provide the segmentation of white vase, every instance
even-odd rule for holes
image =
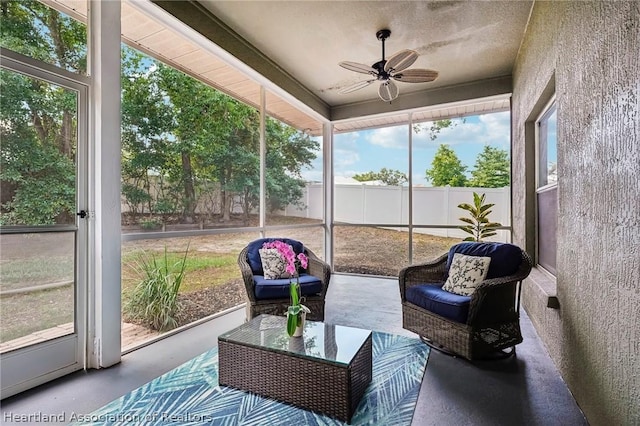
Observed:
[[[299,315],[300,315],[300,321],[294,332],[293,336],[291,337],[300,337],[302,336],[306,318],[306,312],[302,311]]]

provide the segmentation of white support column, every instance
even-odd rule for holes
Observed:
[[[413,166],[412,162],[413,144],[413,114],[409,112],[408,129],[408,184],[409,188],[408,197],[408,218],[409,248],[408,253],[409,259],[409,264],[413,264]],[[400,187],[400,188],[402,192],[402,187]]]
[[[334,210],[334,185],[333,162],[334,155],[333,150],[333,125],[330,123],[323,123],[323,167],[324,189],[324,216],[325,230],[324,259],[333,269],[333,232]]]
[[[260,234],[263,239],[265,236],[264,228],[266,223],[266,95],[265,86],[260,86],[260,108],[259,115],[260,119],[259,124],[259,132],[260,178],[259,210],[259,218]]]
[[[89,68],[91,76],[90,107],[89,168],[89,202],[95,215],[90,225],[89,245],[88,320],[88,368],[108,367],[121,361],[121,226],[120,181],[121,134],[120,127],[120,100],[121,32],[120,27],[121,3],[117,1],[100,1],[90,0],[89,5]]]

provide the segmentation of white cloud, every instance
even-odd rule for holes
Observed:
[[[319,181],[321,182],[323,178],[323,173],[321,169],[319,170],[313,169],[315,170],[305,170],[301,172],[302,178],[306,181]]]
[[[470,116],[463,123],[461,118],[454,121],[457,125],[447,128],[442,129],[434,141],[430,140],[428,131],[423,131],[414,135],[413,139],[415,148],[420,149],[436,148],[441,144],[447,144],[452,146],[465,143],[471,143],[483,145],[499,146],[505,149],[509,149],[510,133],[510,112],[493,113],[477,116],[477,120]]]
[[[367,132],[365,139],[369,144],[381,146],[387,148],[393,148],[406,149],[408,146],[408,132],[406,124],[401,126],[386,127],[372,130]]]
[[[484,126],[486,139],[485,143],[493,145],[500,145],[504,148],[508,148],[510,145],[510,112],[506,111],[504,112],[491,114],[487,114],[479,116],[479,120]]]
[[[358,132],[354,132],[350,133],[338,134],[334,139],[334,155],[333,159],[334,165],[334,169],[336,174],[343,171],[345,169],[351,167],[360,161],[360,156],[358,152],[358,140],[362,135]]]
[[[337,151],[337,149],[357,149],[357,144],[358,140],[361,136],[360,132],[352,132],[348,133],[339,134],[334,137],[334,147]]]
[[[350,150],[340,149],[336,148],[334,152],[334,166],[336,170],[339,170],[357,163],[361,160],[358,152]]]

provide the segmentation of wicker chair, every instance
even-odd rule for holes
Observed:
[[[309,275],[315,277],[321,282],[321,288],[319,292],[311,294],[305,294],[305,286],[301,287],[305,305],[310,309],[311,313],[305,317],[310,320],[323,321],[324,317],[325,298],[330,280],[331,272],[329,265],[321,260],[313,252],[298,241],[284,238],[264,238],[252,242],[239,253],[238,262],[246,289],[247,295],[247,321],[261,314],[285,315],[290,304],[288,293],[289,280],[277,280],[282,281],[281,286],[286,289],[282,298],[261,298],[256,296],[256,278],[262,278],[263,270],[257,250],[261,248],[264,243],[279,240],[291,245],[296,253],[304,252],[308,259],[308,269],[301,271],[301,275]],[[276,280],[272,281],[277,284]]]
[[[452,247],[448,253],[429,263],[412,265],[401,270],[399,274],[399,280],[403,317],[403,327],[418,334],[430,345],[445,352],[457,354],[470,360],[515,354],[515,345],[522,342],[519,320],[520,291],[521,283],[530,273],[532,266],[530,257],[518,247],[510,244],[492,243],[461,243]],[[481,256],[488,256],[492,258],[487,277],[470,297],[454,295],[463,309],[458,317],[451,315],[452,305],[439,305],[439,303],[449,303],[452,293],[446,292],[442,287],[448,276],[449,267],[454,253]],[[421,299],[415,297],[416,292],[426,296]],[[512,346],[511,352],[502,351]],[[410,289],[418,286],[423,286],[412,291]],[[423,298],[433,298],[425,302]]]

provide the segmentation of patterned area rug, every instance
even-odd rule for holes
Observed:
[[[341,425],[345,423],[332,418],[249,393],[218,385],[218,352],[215,348],[191,360],[92,413],[77,419],[77,424],[140,425],[270,425]],[[373,379],[366,391],[351,421],[351,425],[410,425],[429,354],[429,347],[417,339],[373,331]]]

